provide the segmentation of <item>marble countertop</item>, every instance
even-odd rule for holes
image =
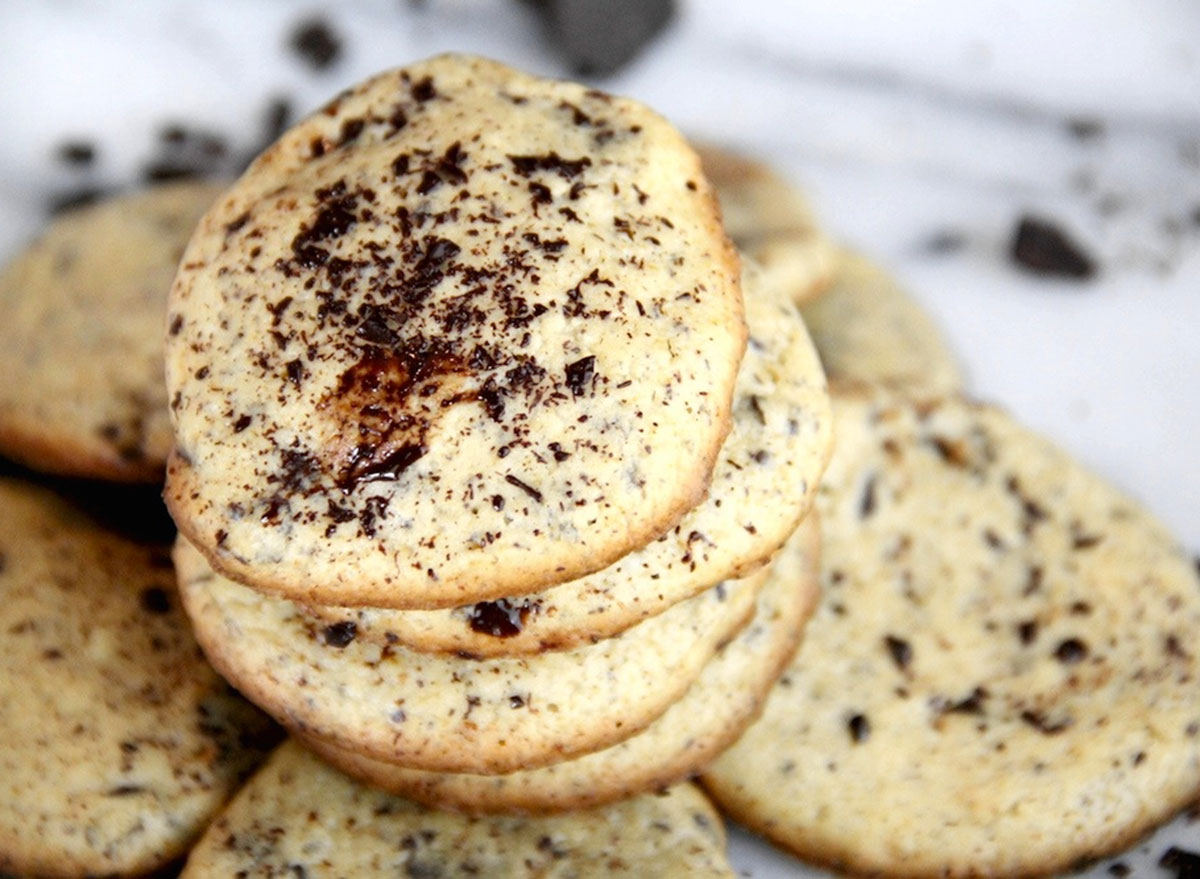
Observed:
[[[940,323],[966,366],[974,395],[1002,404],[1162,516],[1188,549],[1200,553],[1200,467],[1195,464],[1200,408],[1200,5],[1180,0],[1069,2],[894,3],[872,0],[825,4],[684,0],[674,24],[618,75],[594,81],[600,87],[645,100],[693,136],[734,146],[770,161],[805,188],[828,229],[894,271]],[[185,152],[231,166],[261,144],[273,109],[297,117],[371,72],[444,50],[476,51],[543,74],[570,76],[527,6],[501,0],[353,0],[324,11],[342,51],[322,70],[307,65],[287,44],[296,23],[321,7],[266,0],[210,0],[204,3],[47,0],[0,5],[0,258],[9,255],[44,224],[50,200],[83,187],[126,186]],[[1098,261],[1099,275],[1091,281],[1053,280],[1027,273],[1011,261],[1008,247],[1020,216],[1045,216],[1064,228]],[[731,854],[743,877],[809,876],[810,871],[746,834],[734,833]],[[1165,838],[1200,849],[1200,824],[1179,821],[1132,862],[1143,876],[1166,875],[1152,864]],[[59,154],[67,141],[93,144],[96,158],[84,168]],[[164,133],[173,125],[187,130],[187,144]]]

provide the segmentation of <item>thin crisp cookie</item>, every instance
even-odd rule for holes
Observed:
[[[4,317],[3,343],[0,347],[0,453],[35,469],[56,474],[133,482],[161,482],[172,440],[163,375],[163,314],[176,267],[193,227],[222,190],[222,184],[193,182],[167,185],[115,198],[62,215],[0,272],[0,312]]]
[[[786,288],[796,303],[804,303],[820,296],[832,281],[836,248],[820,227],[807,201],[798,189],[765,164],[730,150],[709,145],[697,146],[705,174],[716,189],[726,230],[742,254],[760,265],[772,282]]]
[[[746,340],[736,254],[720,226],[719,210],[694,153],[667,122],[641,105],[569,83],[537,79],[484,59],[448,55],[382,74],[350,90],[294,128],[259,158],[200,224],[171,293],[166,371],[177,445],[168,468],[167,500],[180,529],[227,576],[286,598],[322,604],[431,609],[525,593],[589,574],[664,533],[704,497],[719,448],[730,428],[733,384]]]
[[[728,747],[757,715],[775,679],[792,656],[817,599],[818,530],[814,521],[807,519],[772,563],[771,573],[758,595],[755,618],[707,664],[685,695],[642,732],[610,748],[541,768],[494,776],[427,772],[402,768],[362,756],[311,737],[301,737],[307,746],[336,766],[372,785],[435,807],[469,813],[545,814],[591,807],[665,787],[692,776]]]
[[[1015,876],[1052,873],[1123,848],[1192,799],[1200,787],[1200,657],[1193,634],[1200,629],[1200,581],[1190,559],[1147,512],[998,410],[953,399],[918,405],[881,391],[834,398],[838,444],[818,500],[823,536],[823,599],[793,664],[779,681],[760,720],[704,774],[705,783],[729,813],[802,857],[839,869],[885,876]]]
[[[368,608],[307,607],[313,616],[327,623],[355,624],[361,636],[388,639],[425,652],[447,652],[480,657],[522,655],[566,649],[610,637],[723,579],[743,575],[770,558],[809,510],[832,445],[832,421],[821,367],[796,307],[785,290],[770,285],[755,268],[745,268],[743,285],[750,338],[735,387],[733,428],[720,453],[708,497],[666,535],[599,572],[545,591],[439,611],[390,611]]]
[[[1,479],[0,492],[0,700],[0,874],[66,877],[146,875],[181,856],[280,736],[269,719],[235,693],[204,661],[179,604],[168,548],[137,544],[107,531],[50,492],[12,479]]]
[[[890,275],[861,255],[845,250],[839,250],[831,286],[824,295],[802,307],[803,316],[831,383],[882,383],[918,396],[941,396],[961,391],[965,383],[957,360],[934,321]]]
[[[432,877],[469,876],[541,879],[599,879],[616,876],[657,876],[672,879],[732,879],[735,875],[726,860],[724,830],[720,817],[695,785],[684,784],[658,795],[648,795],[599,809],[553,817],[473,819],[432,810],[356,783],[290,742],[282,747],[220,816],[190,856],[180,879],[225,879],[232,876],[387,876]]]
[[[615,744],[644,728],[683,695],[708,659],[752,617],[756,593],[766,578],[766,570],[715,587],[613,638],[572,650],[529,657],[477,660],[421,653],[358,636],[356,624],[317,625],[292,602],[265,596],[214,573],[197,550],[181,540],[175,554],[183,599],[199,640],[213,664],[239,689],[290,729],[332,740],[341,747],[402,765],[437,771],[500,773],[543,765]]]

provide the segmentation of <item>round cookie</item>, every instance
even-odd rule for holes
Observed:
[[[142,875],[176,859],[201,832],[242,780],[278,738],[270,721],[235,693],[204,661],[180,608],[167,548],[137,544],[108,532],[49,492],[8,478],[0,480],[0,680],[0,873],[49,877]]]
[[[724,830],[720,817],[695,785],[681,785],[659,795],[649,795],[591,811],[537,819],[499,817],[475,819],[434,811],[353,782],[291,742],[283,745],[213,825],[191,855],[180,879],[226,879],[233,876],[257,877],[394,876],[421,877],[477,876],[540,879],[598,879],[615,876],[732,879],[735,875],[726,860]]]
[[[1160,524],[1128,499],[996,409],[955,400],[918,406],[881,393],[834,398],[838,444],[818,500],[823,536],[822,601],[797,656],[768,700],[762,718],[703,775],[706,785],[731,814],[802,857],[840,869],[891,877],[1044,875],[1121,848],[1189,801],[1200,787],[1200,658],[1193,635],[1200,627],[1200,582],[1191,563]]]
[[[414,768],[491,774],[543,765],[614,744],[644,728],[684,693],[708,660],[753,614],[756,593],[766,577],[766,570],[715,587],[613,638],[565,652],[484,661],[421,653],[359,637],[356,626],[313,624],[293,602],[267,597],[214,573],[197,551],[181,539],[175,551],[183,599],[201,644],[213,663],[239,689],[290,729],[330,739],[341,747]]]
[[[709,145],[697,146],[705,174],[717,191],[726,231],[743,255],[758,263],[772,282],[782,285],[798,303],[807,302],[821,295],[832,279],[835,260],[835,246],[820,228],[804,196],[789,182],[764,164],[735,152]]]
[[[892,277],[860,255],[842,249],[838,254],[832,285],[824,295],[802,307],[803,315],[830,381],[882,383],[913,393],[937,397],[962,390],[963,380],[958,363],[932,319]]]
[[[34,469],[65,475],[137,482],[160,482],[172,440],[163,378],[162,325],[167,296],[181,253],[196,222],[221,191],[222,185],[193,182],[167,185],[116,198],[64,214],[0,273],[0,311],[5,321],[4,345],[0,346],[0,452]]]
[[[727,577],[742,575],[760,564],[783,543],[809,509],[831,447],[831,416],[820,365],[796,307],[784,291],[772,289],[755,269],[747,268],[742,277],[750,339],[734,393],[734,424],[718,458],[708,497],[666,535],[598,572],[536,594],[439,611],[391,611],[367,608],[308,607],[315,617],[327,623],[354,622],[361,632],[388,638],[424,652],[451,652],[479,657],[528,654],[568,648],[610,637]]]
[[[671,785],[697,772],[737,738],[759,711],[773,682],[793,653],[817,598],[819,539],[816,523],[807,519],[772,564],[771,574],[759,593],[755,618],[705,666],[704,670],[680,700],[643,731],[615,746],[545,767],[496,776],[425,772],[402,768],[362,756],[311,737],[301,737],[309,747],[336,766],[372,785],[435,807],[471,813],[551,813],[591,807]]]
[[[703,498],[719,448],[730,427],[732,388],[746,339],[736,258],[695,155],[669,124],[641,105],[568,83],[537,79],[484,59],[447,55],[373,77],[290,130],[255,162],[198,227],[171,293],[166,365],[177,446],[168,467],[167,500],[181,529],[226,576],[284,597],[321,604],[430,609],[535,591],[597,570],[664,533]]]

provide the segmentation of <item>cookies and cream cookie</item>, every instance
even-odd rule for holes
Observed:
[[[694,153],[667,122],[641,105],[569,83],[538,79],[484,59],[446,55],[372,77],[296,126],[260,157],[200,223],[173,287],[167,324],[167,375],[176,439],[165,496],[181,529],[224,574],[274,594],[316,603],[430,609],[525,593],[591,573],[664,533],[702,499],[730,421],[733,383],[746,341],[736,255],[720,225],[719,210]]]
[[[703,775],[706,785],[733,816],[804,858],[839,869],[878,875],[913,877],[1046,874],[1121,849],[1195,797],[1200,785],[1200,657],[1193,634],[1200,628],[1200,582],[1192,562],[1148,512],[996,409],[955,400],[919,405],[881,392],[834,398],[837,446],[818,499],[823,534],[822,601],[799,651],[769,699],[761,719]]]
[[[755,268],[747,266],[742,278],[750,340],[735,386],[732,430],[719,455],[708,497],[667,534],[598,572],[542,592],[438,611],[390,611],[366,608],[309,607],[314,616],[328,623],[354,623],[364,636],[390,639],[422,651],[465,653],[477,657],[536,653],[548,649],[566,649],[612,636],[723,579],[750,571],[778,548],[809,509],[831,446],[831,421],[821,368],[797,309],[784,289],[772,288]]]
[[[821,295],[831,281],[835,260],[835,247],[820,227],[802,192],[764,163],[730,150],[709,145],[696,147],[706,175],[717,191],[725,228],[741,253],[759,264],[772,282],[784,286],[796,302],[803,303]]]
[[[168,548],[134,543],[101,527],[50,492],[7,477],[0,480],[0,634],[0,874],[66,877],[144,875],[180,857],[277,738],[271,721],[233,691],[204,661],[179,604]]]
[[[803,306],[802,313],[829,379],[836,382],[884,383],[918,395],[939,396],[961,390],[964,383],[957,361],[933,320],[889,274],[863,256],[839,249],[831,286],[821,297]]]
[[[371,759],[311,737],[302,737],[307,746],[346,772],[375,786],[435,807],[471,813],[548,813],[591,807],[674,784],[701,769],[737,738],[758,712],[774,680],[793,653],[817,598],[818,529],[815,522],[807,518],[772,563],[771,573],[758,595],[755,618],[711,660],[685,694],[644,730],[615,746],[544,767],[493,776],[430,772],[403,768]]]
[[[354,782],[290,742],[281,747],[220,816],[190,856],[180,879],[225,879],[232,876],[258,877],[393,876],[422,877],[480,876],[538,879],[590,879],[656,876],[665,879],[734,879],[724,852],[724,829],[719,816],[695,785],[688,784],[597,809],[544,818],[470,818],[432,810]]]
[[[614,744],[648,725],[685,692],[709,659],[753,614],[756,593],[766,578],[766,570],[715,587],[612,638],[568,651],[525,657],[478,660],[422,653],[359,636],[356,624],[317,624],[292,602],[263,595],[213,572],[199,552],[181,539],[175,553],[183,599],[199,640],[213,664],[239,689],[290,729],[330,739],[339,746],[398,764],[438,771],[499,773],[551,763]]]
[[[0,348],[0,453],[38,470],[67,475],[137,482],[160,482],[172,440],[163,377],[163,319],[168,294],[180,256],[194,226],[222,189],[219,184],[190,182],[162,186],[114,198],[63,214],[0,272],[0,313],[4,318],[3,344]]]

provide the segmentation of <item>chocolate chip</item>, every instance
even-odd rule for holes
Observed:
[[[854,714],[847,722],[847,726],[852,740],[857,743],[862,742],[868,739],[870,735],[870,724],[868,718],[862,714]]]
[[[578,397],[584,395],[588,389],[593,377],[595,356],[589,355],[565,366],[565,380],[567,385],[571,390],[574,396]]]
[[[1086,252],[1053,222],[1025,215],[1019,221],[1011,246],[1011,258],[1021,267],[1035,274],[1084,280],[1094,277],[1097,271],[1095,261]]]
[[[295,26],[291,33],[288,43],[293,52],[315,70],[324,70],[338,61],[342,52],[342,42],[325,19],[317,16],[302,21]]]
[[[468,623],[473,631],[499,638],[513,637],[521,632],[529,615],[538,612],[541,606],[540,602],[528,599],[518,602],[512,599],[503,598],[495,601],[481,602],[471,606],[468,615]]]

